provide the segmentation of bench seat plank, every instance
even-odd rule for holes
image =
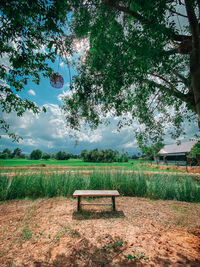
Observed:
[[[73,193],[73,197],[94,197],[99,196],[103,197],[103,196],[107,197],[111,197],[113,196],[115,197],[120,196],[119,192],[116,190],[77,190]]]

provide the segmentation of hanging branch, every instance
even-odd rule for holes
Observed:
[[[70,84],[71,86],[72,81],[70,68],[70,64],[68,60],[66,58],[67,62],[68,70],[69,74]]]

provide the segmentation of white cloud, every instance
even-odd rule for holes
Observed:
[[[79,142],[97,143],[101,141],[102,139],[102,135],[96,130],[95,132],[94,130],[91,134],[89,131],[85,133],[83,132],[78,133],[77,135]]]
[[[63,88],[69,88],[70,87],[70,83],[65,83],[63,86]]]
[[[67,97],[71,97],[75,91],[73,90],[66,90],[68,91],[63,90],[61,94],[58,95],[57,99],[63,103],[63,100],[62,99],[67,96]],[[64,88],[66,88],[70,86],[70,83],[66,83],[64,86]]]
[[[137,147],[137,143],[135,139],[133,142],[130,142],[123,145],[124,148],[136,148]]]
[[[29,95],[34,96],[36,95],[35,91],[31,89],[28,91],[28,93]]]
[[[97,134],[98,135],[92,135],[89,141],[91,143],[96,143],[101,141],[102,140],[102,136]]]

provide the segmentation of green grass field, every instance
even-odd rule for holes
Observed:
[[[114,167],[119,168],[125,170],[146,171],[162,171],[156,166],[151,166],[149,161],[133,160],[129,160],[129,162],[123,163],[116,162],[112,163],[100,163],[84,162],[80,159],[58,160],[53,159],[47,160],[39,160],[19,159],[1,159],[0,162],[0,172],[5,172],[5,168],[1,169],[1,167],[36,167],[49,166],[54,167],[54,166],[62,168],[63,167],[70,167],[76,169],[81,169],[85,167],[89,168],[94,169],[95,167],[100,168]],[[170,172],[177,172],[177,170],[170,170],[168,169],[165,171]]]
[[[44,164],[47,166],[55,166],[72,167],[80,167],[99,166],[127,166],[125,165],[131,166],[131,162],[127,163],[100,163],[84,162],[80,159],[59,160],[53,159],[46,160],[40,159],[40,160],[20,159],[4,159],[6,160],[1,159],[0,162],[0,167],[10,167],[29,166],[37,166],[43,164]]]

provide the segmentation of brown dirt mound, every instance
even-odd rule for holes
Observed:
[[[178,166],[180,167],[174,166],[159,166],[159,169],[164,170],[168,169],[173,170],[179,170],[184,172],[193,173],[200,173],[200,167],[192,166],[193,167],[189,166],[186,167],[182,166]]]
[[[98,206],[88,206],[80,213],[76,213],[76,200],[62,198],[30,200],[17,200],[0,203],[0,266],[94,266],[200,266],[200,219],[199,204],[171,201],[152,201],[140,198],[120,197],[116,199],[117,212],[114,212],[109,208]],[[110,199],[102,199],[95,199],[95,202],[110,202]]]

